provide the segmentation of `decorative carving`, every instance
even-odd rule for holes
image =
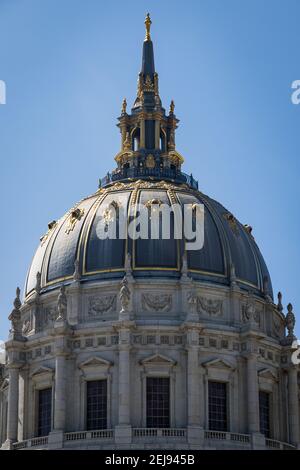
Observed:
[[[168,294],[152,294],[148,293],[150,294],[142,294],[142,308],[149,311],[164,311],[166,312],[170,310],[172,305],[172,295]]]
[[[296,321],[295,316],[293,312],[293,307],[291,303],[289,303],[287,307],[288,312],[285,318],[285,325],[288,331],[288,338],[294,339],[295,338],[294,333],[295,323]]]
[[[131,149],[131,141],[129,132],[126,132],[126,136],[124,141],[123,144],[123,150],[125,150],[130,151]]]
[[[56,321],[64,321],[66,320],[67,308],[67,299],[65,291],[65,287],[63,284],[60,289],[60,290],[57,301],[57,306],[58,316],[56,319]]]
[[[188,278],[188,267],[187,254],[186,250],[185,250],[182,257],[181,278],[181,280],[187,280]]]
[[[273,333],[276,338],[282,338],[283,334],[283,325],[282,320],[277,316],[279,315],[274,314],[273,317]]]
[[[223,313],[223,302],[222,300],[218,300],[206,298],[199,296],[197,298],[197,309],[200,314],[202,310],[210,315],[217,315],[221,316]]]
[[[70,213],[67,226],[65,232],[67,234],[74,230],[75,224],[76,226],[77,221],[81,220],[81,219],[84,214],[84,209],[76,208],[70,212]]]
[[[35,331],[38,332],[42,331],[44,329],[53,327],[53,324],[57,317],[57,308],[55,307],[49,307],[45,308],[40,308],[38,312],[37,313],[35,323]]]
[[[105,295],[98,297],[100,296],[90,298],[89,300],[88,315],[93,317],[98,316],[111,311],[115,308],[116,295]]]
[[[18,286],[16,290],[16,295],[15,299],[13,303],[14,308],[8,318],[11,323],[11,325],[10,334],[13,339],[17,339],[21,337],[22,335],[22,330],[21,315],[20,308],[22,304],[21,305],[20,294],[20,289]]]
[[[242,311],[242,319],[244,323],[255,323],[260,324],[260,312],[256,311],[254,302],[252,302],[249,298],[244,306],[243,304]]]
[[[57,225],[57,222],[54,220],[48,223],[48,229],[47,233],[40,238],[41,246],[43,246],[43,245],[49,237],[51,233]]]

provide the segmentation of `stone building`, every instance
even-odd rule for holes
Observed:
[[[299,446],[299,367],[295,360],[294,314],[290,303],[285,315],[280,295],[274,304],[270,275],[253,235],[251,227],[240,223],[229,210],[200,191],[196,179],[180,170],[184,159],[176,149],[175,136],[178,121],[173,100],[168,113],[162,108],[150,31],[151,19],[147,16],[141,70],[139,74],[137,97],[129,114],[124,100],[118,126],[121,133],[121,149],[115,158],[118,167],[100,181],[98,191],[74,205],[61,219],[51,221],[46,232],[41,238],[27,276],[23,303],[18,288],[10,318],[11,328],[5,347],[6,359],[0,369],[0,441],[3,449],[56,448],[75,449],[287,449]],[[107,231],[124,212],[131,219],[139,204],[147,208],[150,220],[162,205],[187,205],[192,212],[191,220],[196,220],[194,208],[200,203],[204,209],[204,246],[197,250],[187,250],[187,240],[174,238],[176,215],[170,217],[170,239],[157,238],[99,237],[99,227]]]

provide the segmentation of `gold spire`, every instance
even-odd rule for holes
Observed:
[[[146,28],[146,32],[145,41],[150,41],[151,39],[150,34],[150,30],[152,22],[150,18],[150,14],[148,12],[147,15],[144,23],[145,23]]]

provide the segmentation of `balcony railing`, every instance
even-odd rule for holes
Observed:
[[[169,442],[186,442],[188,438],[187,428],[132,428],[132,435],[133,443],[137,444],[154,443],[158,443],[163,439]],[[105,446],[106,442],[111,444],[114,440],[114,429],[105,429],[103,430],[80,431],[74,432],[68,432],[64,434],[64,442],[63,446],[69,447],[76,446],[76,441],[87,441],[92,440],[96,443],[97,440],[100,446]],[[214,447],[218,447],[215,441],[220,441],[220,447],[226,447],[226,442],[231,449],[234,443],[238,443],[245,447],[250,449],[252,445],[251,435],[219,431],[204,430],[204,440],[208,446],[211,440]],[[48,448],[48,436],[44,436],[13,443],[13,449],[18,450],[33,448]],[[265,438],[265,448],[275,450],[294,450],[297,448],[291,444],[272,439]]]
[[[65,441],[88,440],[89,439],[113,439],[114,437],[114,431],[111,429],[108,429],[104,430],[84,431],[65,433],[64,438]]]
[[[111,173],[107,173],[105,177],[99,179],[99,188],[104,187],[112,182],[124,180],[132,178],[147,178],[149,177],[157,179],[164,179],[171,180],[178,183],[184,183],[197,190],[198,188],[198,181],[194,179],[192,174],[189,175],[180,171],[176,169],[164,168],[126,168],[124,169],[115,171]]]
[[[186,438],[186,429],[182,428],[133,428],[133,437],[136,438],[162,437],[181,438]]]

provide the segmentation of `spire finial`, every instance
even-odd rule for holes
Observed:
[[[147,13],[145,21],[146,31],[145,41],[150,41],[151,39],[150,34],[150,30],[152,22],[151,20],[150,15],[151,14]]]

